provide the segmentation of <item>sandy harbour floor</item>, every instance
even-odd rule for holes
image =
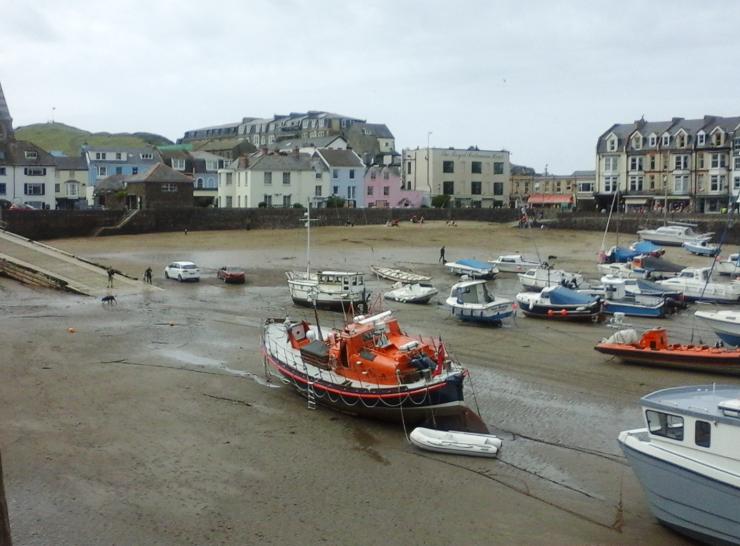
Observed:
[[[438,264],[439,246],[447,246],[447,257],[488,259],[503,253],[557,255],[557,265],[596,278],[595,257],[601,242],[601,233],[515,229],[504,225],[427,223],[418,225],[312,229],[312,265],[368,271],[371,264],[401,266],[432,275],[441,295],[428,306],[390,304],[407,332],[442,336],[453,354],[472,372],[465,399],[505,441],[499,460],[487,460],[422,453],[408,444],[401,428],[319,409],[308,411],[305,401],[277,380],[268,384],[259,348],[262,319],[269,317],[311,318],[313,314],[290,303],[284,271],[305,266],[305,230],[196,232],[50,241],[54,245],[138,276],[150,265],[155,271],[155,290],[120,298],[116,306],[104,306],[99,300],[23,286],[0,278],[0,440],[13,536],[15,545],[65,545],[420,544],[684,544],[686,540],[658,524],[616,442],[619,431],[641,426],[638,397],[662,387],[715,382],[738,383],[738,378],[620,364],[593,351],[594,343],[614,332],[604,325],[551,322],[520,317],[500,329],[457,324],[441,304],[455,279]],[[164,280],[161,269],[173,259],[192,259],[202,267],[204,279],[196,285]],[[635,326],[666,325],[675,341],[688,341],[694,322],[690,311],[663,321],[630,320]],[[245,286],[224,286],[214,275],[221,265],[242,265],[249,276]],[[495,292],[513,296],[519,288],[512,274],[490,283]],[[672,248],[667,258],[695,265],[701,261]],[[341,314],[321,312],[323,324],[340,326]],[[390,284],[368,276],[368,284],[377,294]],[[695,333],[713,342],[713,335],[697,328]]]

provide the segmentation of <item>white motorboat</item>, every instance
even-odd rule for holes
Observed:
[[[648,277],[648,272],[644,269],[634,265],[630,262],[625,263],[603,263],[597,264],[597,269],[601,274],[616,277],[628,279],[644,279]]]
[[[701,256],[713,257],[718,255],[720,248],[717,244],[710,243],[706,240],[699,240],[695,241],[689,241],[683,242],[681,246],[690,253]]]
[[[484,457],[496,457],[502,446],[502,440],[494,435],[452,431],[443,431],[421,427],[417,427],[409,434],[409,440],[416,446],[425,450],[443,453]]]
[[[310,232],[311,222],[315,220],[310,217],[310,202],[309,200],[307,212],[303,213],[307,234],[306,270],[286,272],[290,294],[293,302],[299,305],[345,311],[346,310],[365,310],[370,293],[366,288],[363,273],[350,271],[325,271],[311,272],[310,265]]]
[[[734,253],[729,255],[726,259],[717,261],[714,269],[721,275],[726,275],[735,276],[740,275],[740,253]]]
[[[540,261],[527,258],[519,254],[513,255],[500,255],[494,260],[489,260],[489,263],[493,264],[500,272],[511,273],[517,273],[524,272],[532,268],[537,268],[542,265]]]
[[[584,284],[583,276],[577,273],[571,273],[563,270],[550,268],[547,264],[535,269],[531,269],[523,273],[518,274],[519,281],[525,290],[537,291],[550,286],[565,286],[569,288],[576,289],[582,287]]]
[[[619,441],[627,459],[643,488],[651,510],[656,518],[664,524],[700,541],[713,544],[740,544],[740,453],[737,448],[740,443],[740,386],[707,385],[664,389],[642,397],[641,404],[645,427],[619,433]]]
[[[384,298],[390,300],[405,303],[427,304],[432,297],[438,293],[437,289],[430,285],[426,285],[418,283],[413,284],[398,282],[393,285],[394,289],[385,293]]]
[[[399,269],[391,268],[381,266],[371,265],[371,271],[381,278],[395,282],[412,283],[423,283],[431,281],[431,277]]]
[[[495,266],[487,262],[483,262],[472,259],[462,259],[452,262],[446,262],[445,265],[451,273],[462,276],[462,275],[466,275],[471,278],[486,279],[493,279],[499,271]]]
[[[484,280],[468,280],[454,284],[451,289],[450,294],[445,303],[451,309],[452,315],[463,321],[500,324],[503,320],[512,316],[514,312],[512,300],[491,295]]]
[[[699,311],[695,312],[695,316],[704,322],[714,331],[716,335],[726,343],[733,346],[740,346],[740,312],[731,310],[722,310],[718,311]]]
[[[676,223],[669,225],[659,227],[655,229],[643,229],[636,232],[640,239],[663,245],[681,246],[684,242],[691,241],[710,241],[714,233],[710,232],[701,234],[694,231],[695,224],[684,224]]]
[[[736,303],[740,298],[740,282],[720,283],[711,280],[709,267],[704,268],[685,268],[674,278],[657,281],[658,285],[682,291],[685,299],[691,301],[703,301],[721,303]]]

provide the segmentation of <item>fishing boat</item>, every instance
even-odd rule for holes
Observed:
[[[740,275],[740,253],[735,253],[730,255],[725,259],[719,259],[716,263],[715,268],[718,274],[734,276]]]
[[[484,280],[466,280],[455,284],[451,288],[450,294],[445,303],[451,310],[452,315],[463,321],[499,324],[505,319],[512,317],[514,312],[512,300],[495,296],[490,293]]]
[[[737,448],[740,443],[740,387],[727,385],[706,385],[678,387],[657,391],[643,397],[640,402],[644,423],[644,428],[620,432],[618,439],[624,454],[642,486],[652,513],[661,523],[683,534],[707,544],[740,544],[740,454]]]
[[[489,263],[493,264],[501,273],[517,273],[527,271],[528,269],[540,267],[543,264],[538,260],[527,258],[519,254],[515,254],[513,255],[503,255],[499,256],[494,260],[489,260]]]
[[[404,270],[374,265],[372,265],[371,270],[374,274],[381,278],[395,282],[410,283],[423,283],[431,281],[431,277]]]
[[[524,290],[537,291],[550,286],[564,286],[575,289],[583,286],[585,282],[581,274],[568,272],[558,269],[554,269],[545,262],[541,267],[529,270],[524,273],[519,273],[518,278]]]
[[[311,222],[316,221],[310,217],[310,201],[307,210],[303,218],[307,232],[306,270],[286,272],[290,294],[294,303],[298,305],[335,310],[362,310],[366,308],[370,292],[366,289],[363,273],[354,271],[342,271],[328,270],[312,272],[310,266],[310,236]]]
[[[695,224],[673,223],[669,225],[659,227],[656,229],[643,229],[636,232],[640,239],[663,245],[677,246],[681,246],[683,242],[692,241],[711,240],[714,234],[713,232],[703,233],[694,232]]]
[[[631,244],[630,248],[640,254],[645,255],[656,257],[660,257],[665,254],[665,249],[649,241],[636,241]]]
[[[404,333],[390,310],[371,316],[358,316],[342,328],[327,330],[304,321],[269,319],[264,324],[262,349],[266,363],[308,400],[309,407],[320,404],[343,412],[410,424],[419,423],[433,416],[454,416],[464,413],[463,382],[466,371],[448,355],[440,339],[412,337]]]
[[[660,285],[682,291],[686,300],[693,301],[700,301],[720,303],[736,303],[740,298],[740,282],[734,281],[727,283],[720,283],[711,280],[710,272],[710,268],[707,267],[703,268],[684,268],[677,277],[658,281]]]
[[[432,286],[418,283],[411,284],[398,282],[393,285],[394,289],[385,293],[384,298],[390,300],[405,303],[425,304],[429,302],[432,297],[438,293],[437,289]]]
[[[410,433],[409,438],[412,444],[422,449],[441,453],[485,457],[496,457],[502,445],[502,440],[494,435],[454,431],[443,431],[421,427],[417,427]]]
[[[740,346],[740,312],[729,310],[722,310],[718,311],[699,311],[695,312],[695,316],[708,325],[723,342],[733,346]]]
[[[705,240],[698,240],[696,241],[685,241],[681,246],[690,253],[701,256],[713,257],[718,255],[720,250],[719,245],[710,243]]]
[[[609,338],[604,340],[595,346],[595,351],[616,356],[626,362],[672,367],[699,369],[705,371],[740,372],[740,350],[704,345],[695,345],[669,344],[666,330],[662,328],[648,329],[640,338],[635,330],[628,329],[617,332]]]
[[[652,281],[644,279],[624,279],[623,282],[626,293],[638,296],[656,296],[665,300],[667,309],[672,311],[676,311],[687,308],[687,303],[680,290],[669,288]],[[607,276],[601,278],[602,285],[609,282],[609,277]]]
[[[603,311],[606,314],[622,313],[627,316],[635,316],[649,318],[664,318],[666,313],[666,302],[663,294],[643,294],[630,283],[635,279],[625,279],[616,277],[606,276],[601,278],[602,286],[596,289],[596,293],[604,296]],[[628,286],[633,289],[628,291]]]
[[[599,319],[602,309],[602,301],[600,297],[581,293],[561,286],[546,287],[540,292],[523,292],[516,295],[516,301],[520,310],[528,317],[546,318],[559,320],[578,321],[588,320],[595,321]]]
[[[495,266],[489,263],[471,259],[462,259],[452,262],[447,262],[445,265],[451,273],[461,276],[466,275],[471,278],[476,279],[493,279],[499,271]]]

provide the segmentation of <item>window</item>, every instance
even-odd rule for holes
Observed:
[[[390,190],[389,186],[384,186],[383,189],[383,195],[385,196],[389,196],[389,192]]]
[[[616,151],[617,149],[617,139],[615,138],[610,138],[607,142],[607,150],[611,152]]]
[[[40,196],[45,195],[45,185],[42,183],[25,183],[24,186],[24,194],[27,195]]]
[[[24,168],[24,174],[27,176],[45,176],[46,174],[46,168],[40,167],[28,167]]]
[[[409,160],[407,163],[407,174],[411,174],[411,163]]]
[[[123,172],[123,171],[122,167],[116,167],[115,170],[115,174],[122,174]]]
[[[283,172],[282,175],[282,180],[284,185],[290,185],[291,181],[291,172]]]
[[[650,434],[661,436],[675,440],[682,441],[684,436],[684,421],[682,417],[657,411],[648,410],[646,413],[646,418]]]
[[[173,193],[177,192],[177,184],[175,183],[165,183],[161,185],[161,191],[164,193]]]
[[[107,154],[104,152],[96,152],[95,156],[96,160],[104,160],[107,158]]]
[[[196,181],[196,188],[201,189],[203,188],[203,184],[204,184],[203,178],[199,177]]]
[[[173,158],[172,161],[172,168],[176,170],[184,170],[185,168],[185,159],[179,158]]]
[[[482,192],[482,183],[479,181],[475,181],[471,182],[471,194],[476,195],[480,195]]]
[[[333,195],[338,195],[339,192],[338,191],[339,186],[335,185],[333,187]]]
[[[689,190],[689,179],[688,175],[674,175],[674,193],[679,194],[687,194]]]
[[[711,155],[711,168],[724,168],[726,165],[726,158],[725,154],[717,153]]]
[[[641,156],[632,156],[634,157],[630,157],[630,171],[638,171],[638,172],[643,170],[643,157]]]
[[[722,131],[716,131],[712,136],[712,140],[714,145],[717,146],[721,145],[723,140],[723,136]]]
[[[354,199],[356,194],[356,188],[353,186],[348,186],[347,189],[347,198],[350,199]]]
[[[6,167],[0,167],[0,176],[5,176],[6,174]]]
[[[137,175],[139,170],[138,167],[132,167],[132,175]]]
[[[122,153],[120,152],[116,152],[115,157],[116,160],[121,160],[122,158]]]
[[[619,177],[616,175],[609,176],[604,176],[604,193],[612,193],[617,191]]]
[[[649,165],[650,163],[650,170],[655,170],[656,168],[656,157],[655,155],[651,155]]]
[[[226,207],[228,208],[232,208],[233,204],[233,197],[231,196],[227,196],[226,199]]]
[[[446,195],[453,195],[454,193],[454,181],[444,181],[443,184],[443,194]]]
[[[153,158],[153,154],[151,153],[144,153],[140,154],[141,159],[146,160],[152,160]]]
[[[705,162],[704,155],[705,154],[702,153],[698,154],[698,164],[699,162],[698,168],[703,169],[705,168]]]
[[[649,137],[649,146],[651,147],[655,147],[657,143],[657,137],[655,134],[651,134]]]
[[[272,183],[272,172],[268,171],[265,171],[264,174],[264,184],[267,185],[271,185]]]
[[[370,172],[370,178],[373,180],[375,180],[377,175],[376,171],[373,168]]]
[[[670,135],[668,134],[664,134],[662,138],[662,146],[664,147],[668,147],[670,144]]]
[[[443,172],[446,173],[454,173],[454,161],[443,161]]]
[[[734,170],[740,170],[740,156],[736,157],[734,157]],[[0,175],[4,174],[4,169],[2,168],[0,168]]]
[[[629,183],[630,191],[639,192],[643,191],[643,176],[637,175],[631,175],[629,178]]]
[[[699,132],[697,136],[697,144],[700,146],[704,146],[706,141],[706,136],[704,132]]]
[[[706,421],[697,420],[695,423],[695,444],[701,447],[710,447],[711,441],[711,424]]]
[[[282,204],[284,208],[289,208],[291,205],[291,197],[293,197],[289,194],[283,196],[283,202]]]
[[[494,168],[494,175],[499,175],[504,174],[504,163],[502,162],[494,162],[493,166]]]
[[[688,170],[688,165],[689,155],[675,155],[674,158],[674,170]]]
[[[504,185],[502,182],[494,182],[493,185],[493,194],[496,195],[503,195],[503,191]]]
[[[367,189],[367,195],[372,197],[374,189],[373,186],[368,186]]]
[[[679,133],[676,137],[676,143],[677,147],[684,148],[686,144],[686,135],[683,133]]]
[[[60,193],[61,189],[61,185],[58,183],[56,183],[55,186],[55,193]]]
[[[226,176],[225,185],[232,185],[233,181],[233,173],[229,172],[230,173],[226,173]]]
[[[637,135],[633,137],[632,142],[632,148],[637,150],[641,149],[642,145],[642,137],[639,135]]]
[[[383,178],[384,180],[388,180],[390,174],[388,170],[385,170],[383,173]]]
[[[740,177],[735,177],[734,180],[733,185],[733,189],[736,190],[740,190]]]
[[[272,195],[265,194],[263,203],[264,202],[266,207],[271,207],[272,205]]]
[[[590,182],[582,182],[578,183],[578,191],[584,193],[589,193],[593,192],[593,184]]]
[[[6,194],[7,190],[6,183],[0,183],[0,195],[2,195]]]
[[[616,172],[618,169],[618,156],[606,156],[604,159],[604,171],[609,172]]]
[[[38,154],[36,151],[32,151],[26,150],[24,154],[25,154],[25,159],[38,159]]]
[[[651,190],[655,190],[655,175],[650,175],[649,180],[649,189]]]
[[[332,177],[333,179],[337,179],[339,177],[339,173],[338,169],[333,169],[332,172]]]
[[[354,179],[355,177],[355,171],[354,169],[350,169],[349,172],[349,177],[350,179]]]
[[[322,187],[321,185],[317,185],[316,187],[315,185],[315,196],[317,197],[321,197],[322,195]]]
[[[475,174],[481,174],[482,172],[482,165],[480,161],[473,161],[471,164],[471,172]]]
[[[712,175],[710,178],[710,191],[715,192],[719,192],[723,191],[725,183],[725,175]]]

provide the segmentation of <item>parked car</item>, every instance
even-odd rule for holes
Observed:
[[[176,261],[168,265],[164,270],[164,276],[168,279],[176,279],[181,282],[188,281],[198,282],[200,279],[200,271],[195,263],[187,261]]]
[[[226,283],[241,284],[245,283],[245,273],[242,269],[235,267],[221,267],[217,272],[217,278],[222,280]]]

